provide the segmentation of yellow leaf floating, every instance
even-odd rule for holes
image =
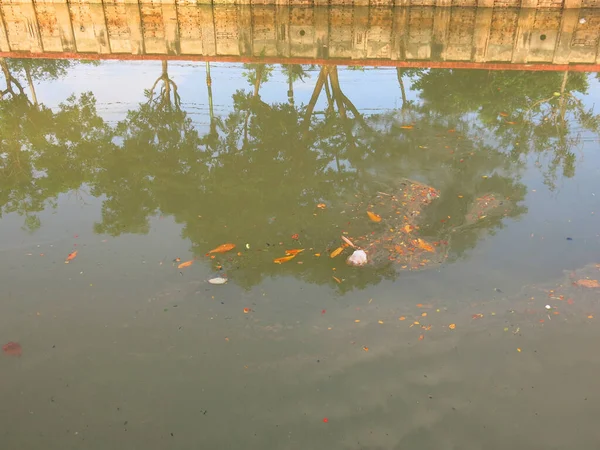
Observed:
[[[235,248],[235,244],[229,243],[224,243],[226,244],[222,244],[215,248],[209,251],[208,254],[217,253],[224,253],[231,250]]]
[[[191,266],[194,262],[194,260],[190,260],[182,263],[178,265],[178,269],[179,269]]]
[[[341,254],[344,249],[344,247],[339,247],[330,253],[330,258],[334,258],[340,254]]]
[[[417,239],[417,246],[422,249],[429,252],[435,253],[435,249],[433,246],[422,239],[418,238],[420,239]]]
[[[295,258],[296,254],[292,254],[294,255],[290,255],[283,257],[274,259],[274,263],[279,264],[289,261],[294,258]]]
[[[382,220],[381,216],[373,212],[369,211],[367,211],[367,214],[368,216],[372,221],[377,223],[381,221]]]
[[[65,263],[69,263],[71,261],[77,256],[78,252],[79,251],[72,251],[67,257],[65,261]]]

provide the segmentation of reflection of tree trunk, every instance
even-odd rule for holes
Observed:
[[[305,112],[304,123],[304,127],[306,131],[310,123],[310,118],[313,112],[317,101],[319,97],[324,84],[327,78],[327,70],[324,65],[321,70],[317,79],[313,93],[310,99]]]
[[[347,100],[341,90],[338,75],[337,66],[333,66],[329,68],[329,79],[331,83],[332,92],[334,101],[336,102],[341,119],[349,144],[353,148],[355,148],[355,144],[354,137],[352,133],[352,124],[348,120],[344,100]]]
[[[402,68],[398,67],[397,68],[397,76],[401,92],[402,102],[402,109],[404,109],[407,105],[407,101],[405,87],[402,76],[403,72]]]
[[[211,133],[214,133],[215,129],[214,112],[213,106],[212,87],[212,81],[210,71],[210,62],[206,61],[206,82],[208,94],[209,107],[210,125]]]
[[[262,76],[263,74],[264,64],[260,64],[256,70],[256,77],[254,87],[254,98],[259,97],[259,92],[261,81]]]
[[[25,70],[26,78],[28,83],[32,98],[33,103],[36,107],[38,106],[38,102],[37,97],[30,70],[29,66],[25,65]]]
[[[346,109],[344,105],[344,95],[341,90],[339,83],[338,75],[337,66],[330,66],[329,69],[329,79],[330,79],[333,96],[338,108],[340,115],[344,120],[347,118],[346,113]]]
[[[568,71],[564,71],[563,73],[563,77],[561,85],[560,94],[560,115],[561,123],[564,123],[566,111],[566,104],[565,91],[569,73]]]
[[[330,87],[330,82],[327,80],[325,83],[325,90],[327,97],[328,104],[327,111],[329,113],[334,110],[333,109],[333,100]]]
[[[291,70],[290,70],[288,74],[288,92],[287,92],[289,104],[293,106],[294,104],[294,99],[293,82]]]
[[[170,109],[171,106],[170,97],[170,91],[171,87],[169,82],[168,69],[168,64],[167,60],[163,60],[162,63],[162,77],[165,82],[164,81],[165,96],[167,101],[167,105]]]

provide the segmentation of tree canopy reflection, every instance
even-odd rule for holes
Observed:
[[[341,291],[362,287],[398,276],[399,267],[381,256],[374,266],[356,270],[345,266],[342,259],[328,259],[328,252],[340,245],[340,234],[371,236],[385,232],[366,217],[367,208],[377,208],[378,194],[393,195],[406,178],[435,187],[442,195],[423,210],[418,237],[449,242],[448,259],[462,258],[484,236],[501,228],[507,219],[524,213],[525,186],[520,182],[521,154],[545,152],[549,143],[559,142],[555,155],[568,176],[574,172],[574,162],[569,162],[574,126],[596,130],[598,118],[583,109],[575,94],[587,91],[586,80],[578,75],[534,74],[538,78],[521,80],[524,99],[497,93],[516,84],[514,72],[397,71],[402,108],[364,116],[352,102],[352,93],[345,93],[335,66],[282,68],[288,81],[286,101],[273,103],[263,101],[259,92],[275,68],[256,63],[244,67],[248,86],[234,92],[232,112],[216,117],[211,109],[209,130],[201,133],[182,106],[177,84],[171,79],[166,60],[154,84],[145,91],[146,100],[113,127],[99,116],[92,93],[70,97],[54,111],[30,99],[21,83],[25,70],[4,61],[2,67],[7,83],[0,102],[0,176],[0,213],[18,212],[31,231],[40,226],[36,213],[51,205],[60,193],[86,188],[95,196],[103,198],[102,217],[94,231],[115,236],[127,233],[149,233],[149,220],[157,215],[170,216],[183,226],[182,236],[190,241],[197,258],[222,242],[235,242],[242,255],[233,252],[207,261],[226,270],[239,285],[249,288],[269,276],[291,275],[312,283],[336,285]],[[315,85],[308,104],[298,105],[291,86],[298,80]],[[271,262],[292,246],[306,249],[302,257],[280,266]],[[486,197],[504,206],[478,217],[474,212]],[[423,101],[408,102],[405,81],[409,79]],[[30,77],[48,70],[49,77],[62,72],[29,66]],[[472,88],[486,76],[486,89]],[[333,267],[342,283],[338,285],[332,278]],[[324,111],[316,111],[319,99],[324,100]],[[497,138],[486,140],[482,127]],[[206,79],[212,106],[211,78]],[[328,206],[324,211],[315,207],[321,202]],[[508,118],[519,126],[507,126]]]

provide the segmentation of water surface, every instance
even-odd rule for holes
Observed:
[[[373,68],[322,66],[170,62],[112,63],[13,59],[2,62],[13,78],[0,103],[0,271],[2,278],[0,341],[21,343],[23,355],[0,357],[2,407],[0,433],[6,448],[191,448],[464,449],[520,447],[532,449],[594,448],[600,437],[594,422],[600,393],[593,377],[600,365],[592,344],[598,338],[596,289],[572,285],[574,281],[598,278],[598,145],[600,84],[596,73]],[[329,254],[343,244],[342,235],[368,251],[371,263],[361,269],[345,265],[350,247],[332,259]],[[421,201],[406,197],[411,185],[430,188],[435,194]],[[289,262],[274,264],[289,249],[305,249]],[[232,251],[205,255],[224,242],[236,245]],[[228,280],[223,286],[206,282],[217,275]],[[369,219],[367,210],[382,216],[381,223]]]

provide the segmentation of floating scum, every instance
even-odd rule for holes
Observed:
[[[489,222],[505,216],[515,206],[515,202],[497,193],[485,192],[474,198],[461,200],[464,204],[464,211],[451,221],[457,226],[448,223],[445,214],[443,220],[434,219],[437,209],[427,212],[434,202],[442,202],[439,190],[422,182],[401,178],[392,184],[385,187],[386,192],[357,193],[347,202],[327,205],[324,209],[321,203],[315,203],[311,213],[317,221],[299,219],[299,233],[288,234],[294,230],[281,230],[263,245],[256,243],[245,245],[241,241],[236,244],[243,247],[241,252],[233,253],[236,245],[231,242],[219,245],[206,253],[205,257],[212,259],[216,269],[231,273],[239,283],[244,284],[244,278],[255,276],[255,271],[277,274],[292,272],[325,283],[334,281],[344,289],[371,282],[376,279],[387,278],[393,279],[398,272],[420,270],[436,267],[447,260],[450,249],[449,241],[456,231],[479,228]],[[237,236],[245,241],[249,237]]]
[[[355,205],[358,211],[363,210],[365,221],[372,222],[370,229],[367,233],[351,238],[354,245],[365,252],[367,256],[367,265],[381,265],[387,263],[392,263],[402,270],[417,270],[427,268],[441,263],[447,258],[448,242],[443,240],[428,240],[418,234],[422,217],[422,210],[438,198],[440,194],[435,188],[419,182],[410,180],[404,180],[399,184],[399,188],[393,192],[378,192],[374,198],[366,204]],[[347,261],[352,264],[354,253]]]

